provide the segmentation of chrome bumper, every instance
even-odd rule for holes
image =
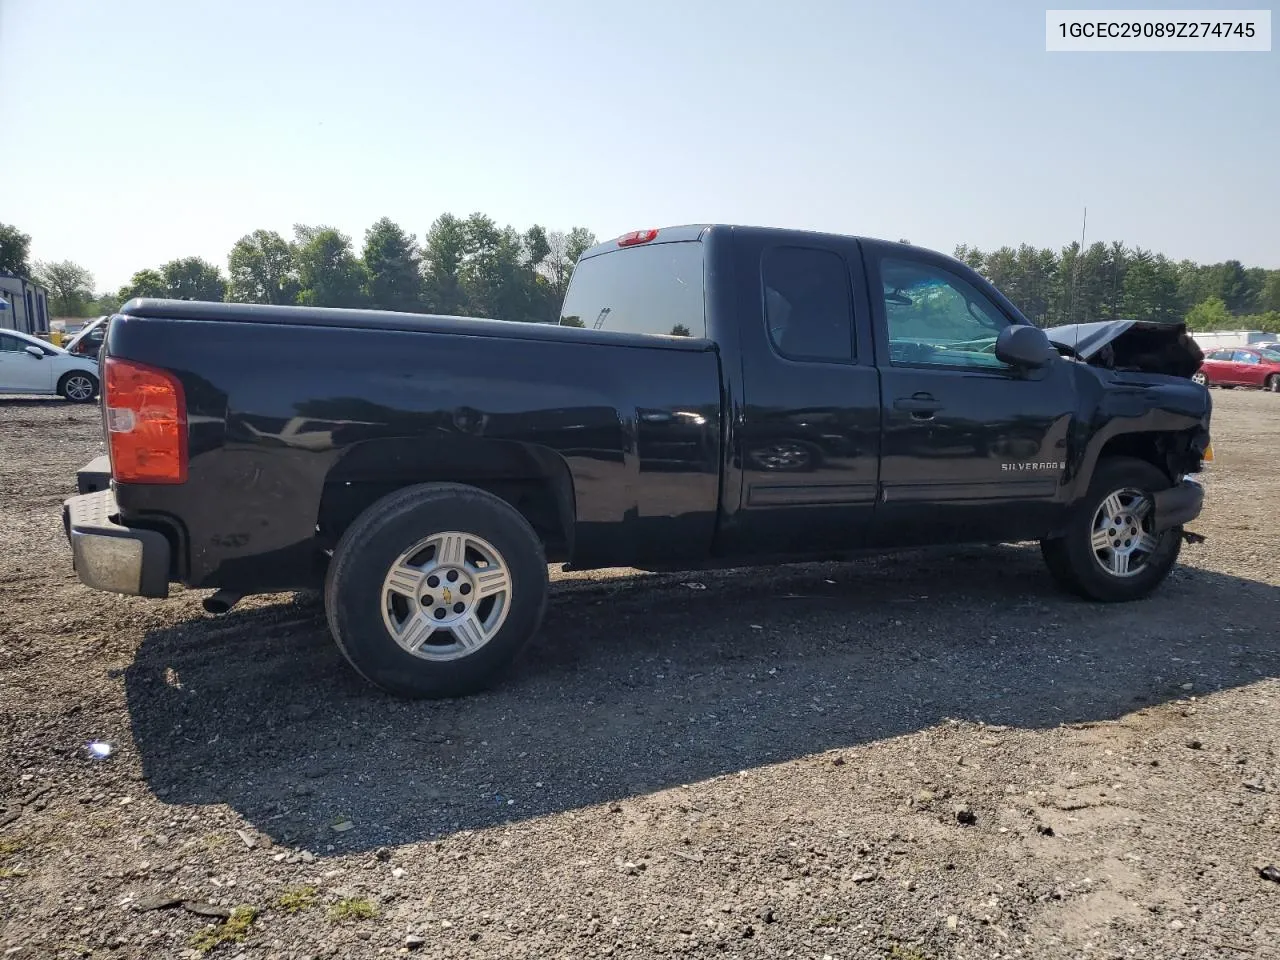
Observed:
[[[168,597],[170,550],[168,540],[158,531],[127,527],[117,522],[118,508],[112,491],[108,489],[79,495],[65,501],[63,507],[64,528],[72,549],[73,566],[80,580],[93,589],[124,594],[160,598]]]

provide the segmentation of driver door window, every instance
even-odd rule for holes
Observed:
[[[1010,322],[986,297],[965,280],[940,267],[914,261],[886,258],[880,261],[883,300],[892,366],[931,365],[1008,369],[995,355],[996,337]]]

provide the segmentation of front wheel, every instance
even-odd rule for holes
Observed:
[[[1075,507],[1062,536],[1041,541],[1042,554],[1051,573],[1059,584],[1074,593],[1096,601],[1117,602],[1136,600],[1148,595],[1160,585],[1178,560],[1182,539],[1180,526],[1158,533],[1153,532],[1153,494],[1170,486],[1169,478],[1152,464],[1132,458],[1116,457],[1100,461],[1086,497]]]
[[[86,372],[75,371],[65,375],[59,383],[57,389],[59,394],[65,399],[72,402],[81,403],[91,402],[97,396],[99,384],[96,377]]]
[[[1191,378],[1193,382],[1203,386],[1208,386],[1208,380],[1206,375],[1202,372],[1197,372]]]
[[[341,652],[363,677],[386,691],[403,696],[435,698],[464,696],[490,686],[513,660],[541,623],[549,588],[543,544],[523,516],[505,501],[476,488],[453,484],[432,484],[405,488],[378,501],[353,522],[337,544],[326,578],[325,605],[331,631]]]

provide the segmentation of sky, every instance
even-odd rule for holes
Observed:
[[[31,234],[34,259],[76,261],[94,273],[99,290],[114,290],[137,270],[195,254],[221,265],[235,240],[259,227],[291,234],[293,223],[336,225],[360,244],[370,223],[387,215],[421,238],[438,214],[483,211],[503,225],[590,228],[602,239],[643,227],[726,221],[898,238],[951,253],[956,244],[1062,246],[1080,237],[1082,208],[1088,205],[1088,240],[1120,240],[1174,257],[1280,268],[1280,45],[1268,53],[1046,53],[1044,4],[811,0],[646,0],[642,2],[367,0],[0,0],[0,219]]]

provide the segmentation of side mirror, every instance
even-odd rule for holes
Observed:
[[[43,351],[38,347],[34,345],[25,346],[25,352],[36,359],[43,359],[45,355]]]
[[[1019,324],[1006,327],[998,336],[995,347],[995,355],[1001,361],[1017,368],[1037,368],[1043,366],[1060,355],[1042,329],[1029,325]]]

